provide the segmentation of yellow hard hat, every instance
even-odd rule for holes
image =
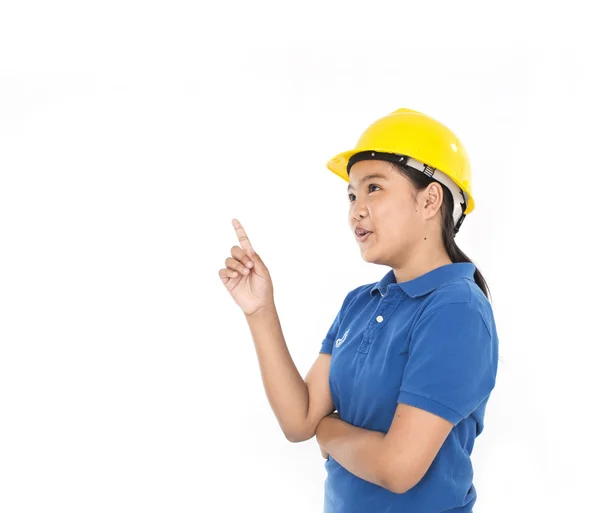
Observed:
[[[464,147],[456,135],[442,123],[422,113],[405,108],[401,108],[376,121],[367,128],[360,137],[354,149],[340,153],[327,162],[327,168],[349,183],[348,171],[351,165],[357,161],[365,159],[374,159],[387,160],[417,169],[448,187],[454,198],[454,213],[455,228],[457,232],[465,216],[474,210],[475,202],[471,192],[471,175],[469,158]]]

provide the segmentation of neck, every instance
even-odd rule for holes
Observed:
[[[412,280],[426,273],[444,265],[452,264],[452,261],[444,248],[440,248],[433,254],[430,247],[427,255],[416,253],[409,259],[397,267],[393,266],[395,278],[398,283]]]

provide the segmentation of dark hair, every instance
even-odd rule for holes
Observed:
[[[442,237],[445,248],[450,258],[453,263],[464,262],[468,262],[473,263],[461,249],[457,245],[455,241],[455,232],[453,216],[452,215],[454,203],[453,197],[449,189],[443,184],[432,178],[420,171],[409,168],[395,162],[389,162],[393,167],[410,181],[417,192],[426,188],[430,183],[435,182],[439,183],[444,192],[443,197],[443,203],[441,208],[442,222]],[[491,294],[488,286],[480,271],[476,267],[474,277],[477,284],[483,292],[486,297],[491,301]]]

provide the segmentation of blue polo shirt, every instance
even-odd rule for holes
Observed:
[[[483,431],[485,408],[496,380],[498,356],[498,339],[491,304],[474,280],[475,265],[469,262],[445,264],[408,282],[397,283],[392,269],[378,282],[360,286],[347,294],[322,344],[320,352],[332,354],[329,381],[333,402],[342,420],[358,427],[386,433],[392,424],[398,402],[404,403],[426,410],[451,422],[454,426],[424,477],[406,493],[398,494],[356,476],[344,468],[331,456],[325,463],[327,475],[325,482],[324,513],[470,513],[477,498],[470,457],[475,439]]]

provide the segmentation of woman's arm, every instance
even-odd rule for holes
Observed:
[[[307,375],[306,382],[300,375],[291,357],[283,335],[276,307],[273,304],[246,317],[255,345],[263,383],[270,405],[284,434],[289,441],[296,442],[308,440],[314,436],[318,423],[335,409],[331,398],[328,379],[331,354],[320,353]]]
[[[337,415],[330,415],[320,422],[316,431],[317,440],[322,451],[329,453],[343,467],[355,475],[365,480],[393,491],[389,485],[385,471],[387,467],[386,461],[389,455],[386,454],[385,433],[364,429],[345,422]]]

